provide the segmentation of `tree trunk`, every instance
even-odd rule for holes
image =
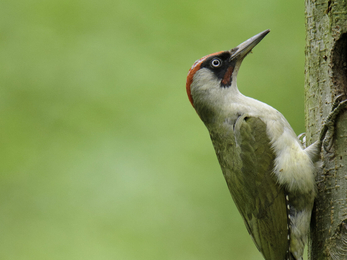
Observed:
[[[306,52],[305,71],[305,106],[307,143],[309,144],[317,140],[320,129],[330,111],[336,96],[347,93],[347,0],[305,0],[306,10]],[[321,149],[322,164],[319,168],[316,178],[318,192],[312,217],[309,247],[309,259],[315,260],[328,259],[347,259],[347,113],[342,113],[338,116],[332,146],[328,151]]]

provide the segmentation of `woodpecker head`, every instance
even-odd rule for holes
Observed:
[[[204,122],[214,114],[213,108],[217,107],[227,99],[230,101],[231,96],[239,93],[236,84],[236,77],[242,61],[251,50],[268,34],[270,30],[266,30],[252,37],[231,50],[214,53],[206,56],[196,61],[190,69],[187,77],[186,88],[189,100],[201,118]]]

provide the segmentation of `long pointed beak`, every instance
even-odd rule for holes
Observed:
[[[243,58],[260,42],[270,31],[271,30],[266,30],[252,37],[239,45],[235,48],[229,51],[232,53],[232,54],[229,60],[230,61],[231,61],[237,57],[239,58]]]

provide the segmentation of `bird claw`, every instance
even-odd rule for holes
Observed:
[[[304,149],[307,147],[306,144],[306,134],[305,132],[300,134],[299,134],[297,138],[298,138],[301,144]]]
[[[347,107],[347,99],[342,100],[342,97],[346,97],[346,95],[344,94],[340,94],[342,95],[337,96],[332,106],[332,110],[328,116],[324,124],[320,134],[320,141],[323,143],[323,147],[326,152],[329,152],[333,144],[333,139],[335,131],[335,125],[337,116],[339,115],[341,111]]]

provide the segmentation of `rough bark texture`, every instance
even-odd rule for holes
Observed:
[[[347,0],[305,0],[306,8],[306,53],[305,76],[305,97],[306,131],[308,144],[317,140],[319,131],[325,119],[331,110],[332,104],[337,95],[346,93],[347,83]],[[312,218],[309,251],[309,259],[315,260],[328,259],[347,259],[347,112],[342,112],[338,117],[332,146],[329,151],[322,151],[322,158],[323,164],[319,169],[316,177],[318,193]]]

